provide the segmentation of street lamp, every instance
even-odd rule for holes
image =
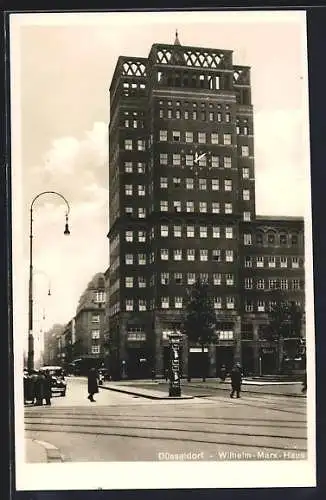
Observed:
[[[45,276],[48,280],[48,291],[47,295],[50,296],[51,296],[51,282],[49,276],[44,271],[38,270],[33,270],[33,277],[36,274],[41,274]]]
[[[28,343],[28,370],[32,370],[34,367],[34,349],[33,326],[33,207],[36,200],[42,196],[48,194],[54,195],[60,197],[65,203],[67,207],[67,211],[65,217],[65,226],[64,235],[69,235],[70,234],[68,222],[68,218],[70,210],[69,204],[65,197],[61,194],[57,192],[53,191],[45,191],[40,193],[34,197],[31,203],[30,210],[30,244],[29,267],[29,320]]]

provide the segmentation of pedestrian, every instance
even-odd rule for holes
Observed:
[[[304,373],[304,378],[302,384],[302,388],[301,392],[305,394],[307,391],[307,374],[306,369]]]
[[[90,401],[91,402],[95,402],[94,397],[93,399],[94,394],[99,392],[98,385],[98,377],[95,368],[91,368],[88,375],[88,393],[89,393],[87,397]]]
[[[43,405],[44,379],[45,379],[44,374],[40,372],[36,372],[35,385],[35,405],[39,406]]]
[[[165,379],[167,383],[169,376],[169,370],[166,368],[164,372],[165,372]]]
[[[43,397],[45,400],[46,401],[46,405],[51,405],[52,389],[52,378],[49,372],[49,370],[46,370],[44,375],[43,384]]]
[[[231,372],[231,382],[232,390],[230,396],[232,399],[235,393],[237,394],[237,398],[240,398],[240,396],[242,377],[241,368],[239,363],[235,364]]]

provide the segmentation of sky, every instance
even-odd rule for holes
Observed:
[[[308,136],[306,34],[304,12],[273,13],[244,13],[130,13],[74,14],[27,14],[13,16],[11,29],[12,141],[14,256],[17,275],[14,284],[21,297],[17,307],[27,326],[29,208],[34,195],[46,190],[58,191],[68,200],[70,207],[69,219],[71,236],[63,236],[66,206],[58,196],[43,196],[35,203],[33,214],[33,261],[36,271],[34,278],[35,328],[47,329],[54,323],[66,323],[74,316],[80,296],[95,273],[105,271],[109,264],[108,229],[108,151],[109,87],[117,59],[121,55],[147,57],[153,43],[173,43],[178,28],[180,44],[232,50],[234,63],[251,66],[252,94],[254,109],[256,192],[257,214],[306,216],[310,213],[309,140]],[[51,283],[51,296],[46,295],[49,279]]]

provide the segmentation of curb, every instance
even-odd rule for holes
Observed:
[[[179,397],[161,396],[156,396],[148,394],[141,393],[123,389],[115,387],[110,387],[101,385],[99,388],[114,391],[116,392],[128,394],[140,397],[153,400],[179,400],[194,399],[194,396],[183,396]]]
[[[59,449],[50,443],[43,441],[34,439],[33,441],[39,445],[40,445],[45,449],[48,463],[60,462],[64,462],[65,461],[63,456],[60,452]]]
[[[242,392],[244,393],[253,394],[268,395],[284,397],[289,397],[304,398],[305,394],[280,393],[271,392],[267,392],[251,390],[244,390],[242,385]],[[228,387],[210,387],[206,385],[207,386],[201,386],[205,389],[208,389],[217,391],[221,390],[224,391],[228,391],[231,389]],[[194,388],[199,387],[195,384],[193,384],[189,383],[188,386]]]

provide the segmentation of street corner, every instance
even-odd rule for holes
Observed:
[[[41,440],[30,438],[25,438],[25,461],[28,463],[45,463],[64,462],[65,460],[59,449],[52,444]]]

